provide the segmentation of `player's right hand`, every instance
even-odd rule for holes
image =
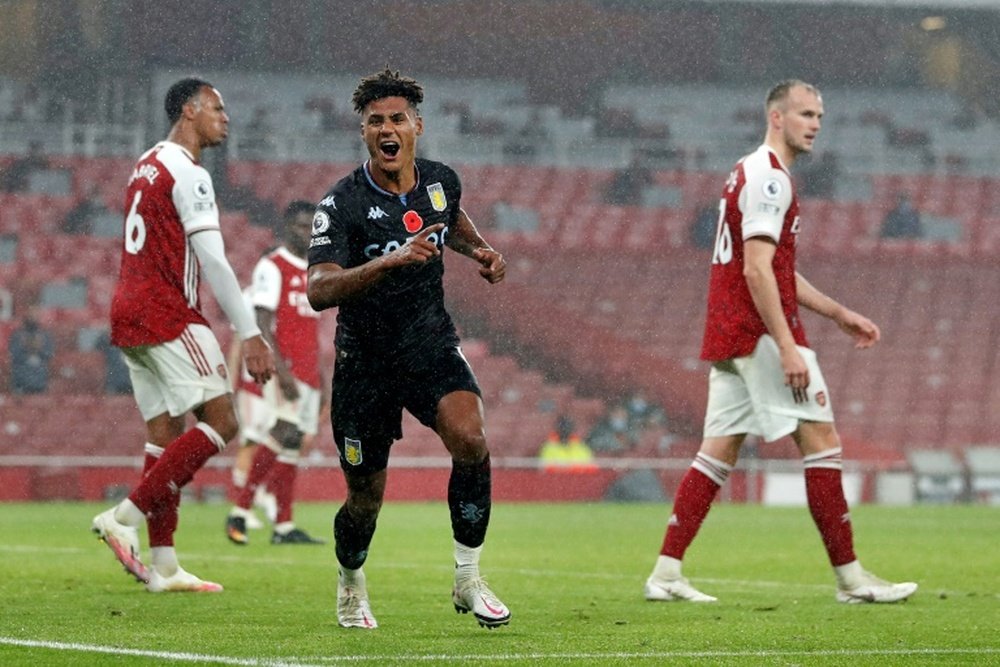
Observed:
[[[409,238],[401,247],[386,255],[385,259],[393,266],[403,266],[411,264],[423,263],[436,256],[440,255],[440,250],[436,244],[428,240],[431,235],[440,233],[445,227],[445,223],[438,223],[427,227],[414,236]]]
[[[272,350],[264,338],[259,334],[243,341],[243,349],[244,361],[247,371],[258,384],[262,384],[268,381],[276,371],[276,367]]]
[[[808,401],[808,387],[810,380],[808,368],[796,347],[791,347],[780,352],[780,357],[786,385],[790,387],[795,403],[804,403]]]

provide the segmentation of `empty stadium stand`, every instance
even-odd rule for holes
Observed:
[[[497,457],[531,457],[560,412],[572,415],[583,432],[599,418],[607,403],[640,385],[667,406],[683,438],[696,438],[703,408],[705,367],[698,359],[709,254],[687,246],[687,228],[693,208],[714,197],[720,176],[711,172],[657,171],[656,188],[676,189],[675,206],[608,205],[601,198],[611,170],[536,166],[468,165],[461,168],[466,195],[462,202],[511,262],[508,283],[492,288],[479,281],[458,256],[448,257],[449,301],[468,338],[466,351],[483,384],[491,439]],[[1000,420],[988,407],[1000,398],[1000,385],[993,380],[998,360],[993,331],[1000,330],[994,305],[1000,300],[1000,277],[992,263],[1000,237],[998,219],[981,214],[996,206],[1000,182],[987,177],[946,174],[873,175],[870,200],[804,199],[800,268],[816,284],[882,324],[883,342],[876,350],[858,353],[831,323],[807,315],[806,328],[822,360],[843,435],[857,457],[898,463],[906,448],[917,442],[947,449],[989,440]],[[55,330],[59,352],[53,363],[51,395],[113,428],[87,423],[67,441],[64,429],[39,416],[50,398],[6,397],[3,412],[2,451],[111,452],[127,456],[142,434],[130,399],[100,396],[103,362],[99,353],[78,347],[76,334],[82,327],[104,327],[120,251],[117,239],[61,234],[58,221],[87,192],[97,187],[112,208],[131,161],[115,158],[56,158],[52,162],[72,171],[73,195],[0,194],[0,232],[16,238],[14,262],[0,263],[0,274],[18,309],[37,300],[43,291],[85,280],[86,301],[70,307],[63,303],[41,310],[43,322]],[[318,197],[354,163],[230,162],[228,179],[280,207],[291,197]],[[887,241],[878,238],[877,229],[894,192],[910,191],[921,211],[955,220],[962,232],[958,241]],[[242,212],[222,217],[231,261],[244,282],[260,253],[274,242],[270,230],[252,225]],[[398,450],[402,456],[442,455],[439,441],[409,417]],[[499,201],[538,212],[538,229],[505,231],[491,213]],[[332,359],[332,316],[324,319],[323,358]],[[210,316],[221,316],[212,298],[204,297]],[[0,388],[4,387],[6,359],[0,362]]]

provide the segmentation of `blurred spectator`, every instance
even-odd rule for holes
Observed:
[[[8,192],[24,192],[28,190],[30,178],[33,172],[48,169],[48,158],[42,153],[42,144],[38,141],[32,141],[29,145],[28,153],[15,159],[3,173],[0,179],[0,190]]]
[[[66,214],[62,226],[62,231],[67,234],[90,235],[93,229],[93,221],[97,216],[110,214],[102,199],[98,187],[94,186],[80,202]]]
[[[653,183],[653,173],[648,167],[642,154],[637,152],[633,156],[631,163],[615,173],[608,185],[605,197],[606,203],[621,205],[636,204],[640,202],[643,190]]]
[[[11,333],[9,344],[11,379],[11,388],[14,394],[36,394],[45,393],[48,388],[50,365],[54,352],[53,335],[38,322],[35,309],[31,309],[24,317],[21,325]]]
[[[690,242],[696,248],[709,250],[713,248],[718,227],[719,213],[719,208],[717,204],[705,204],[697,210],[690,228]]]
[[[628,415],[629,428],[635,433],[656,426],[662,426],[666,424],[666,413],[662,407],[649,402],[643,390],[637,389],[626,400],[625,405]]]
[[[909,194],[905,192],[898,192],[897,197],[897,204],[886,214],[881,230],[881,237],[886,238],[919,238],[923,236],[922,224],[919,213],[913,206]]]
[[[103,354],[105,362],[105,379],[104,388],[106,393],[123,395],[132,393],[132,388],[129,371],[123,354],[120,349],[111,345],[109,331],[104,331],[95,342],[95,349]]]
[[[593,452],[619,453],[629,450],[636,444],[638,439],[637,434],[631,431],[629,423],[629,412],[625,405],[616,402],[602,420],[597,423],[588,435],[587,440]]]
[[[636,441],[642,440],[649,440],[651,444],[655,443],[656,453],[665,454],[676,440],[676,435],[671,432],[667,413],[662,406],[649,402],[643,390],[638,389],[629,396],[625,403],[629,418],[629,429]],[[650,438],[644,438],[644,434],[651,433],[656,437]]]
[[[589,446],[575,433],[573,420],[566,416],[559,416],[557,423],[556,430],[551,433],[541,447],[539,454],[540,463],[543,469],[548,472],[576,472],[591,471],[597,469],[593,462],[593,453]]]

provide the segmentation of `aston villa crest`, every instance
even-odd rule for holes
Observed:
[[[427,185],[427,190],[432,206],[435,211],[441,212],[445,210],[447,206],[447,202],[442,184],[439,182]]]
[[[345,438],[344,457],[349,464],[353,466],[361,465],[362,460],[362,456],[361,441],[357,439]]]

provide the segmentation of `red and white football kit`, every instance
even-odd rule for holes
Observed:
[[[199,307],[199,263],[191,245],[190,236],[200,231],[219,229],[219,219],[211,177],[182,146],[164,140],[149,150],[137,162],[126,189],[124,235],[119,280],[111,303],[111,342],[123,349],[130,369],[136,400],[145,420],[167,411],[175,417],[210,399],[230,391],[222,352]]]
[[[771,441],[793,432],[800,420],[831,422],[833,418],[828,392],[814,352],[810,349],[800,320],[796,292],[795,250],[799,224],[799,204],[788,172],[774,151],[763,145],[739,161],[727,179],[720,205],[720,220],[712,261],[702,358],[713,362],[704,434],[708,437],[752,433]],[[767,237],[775,242],[776,250],[772,265],[784,314],[810,374],[809,401],[797,405],[785,382],[777,347],[755,306],[744,275],[744,241],[754,237]]]
[[[313,435],[317,433],[320,404],[319,335],[319,314],[309,304],[307,296],[307,262],[282,246],[270,252],[259,260],[253,272],[251,298],[254,306],[274,312],[274,338],[278,352],[289,367],[297,382],[300,399],[289,402],[284,396],[277,381],[264,385],[264,396],[273,409],[276,418],[296,425],[303,433]]]

